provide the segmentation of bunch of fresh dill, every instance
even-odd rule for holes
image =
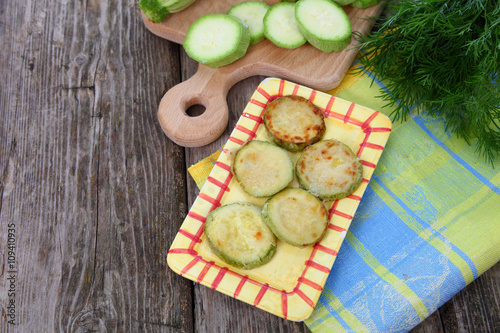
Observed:
[[[404,120],[412,112],[427,112],[432,116],[442,116],[448,130],[469,143],[474,139],[477,152],[493,166],[495,157],[500,151],[500,0],[403,0],[387,4],[390,14],[379,19],[372,34],[367,37],[357,36],[360,42],[359,48],[367,51],[361,54],[360,63],[378,78],[389,82],[386,89],[380,97],[395,109],[391,117],[395,120]]]

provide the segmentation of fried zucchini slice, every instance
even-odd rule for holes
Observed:
[[[323,200],[335,200],[343,198],[351,194],[358,187],[362,180],[362,165],[359,159],[348,146],[336,140],[324,140],[307,147],[302,153],[297,162],[296,168],[296,172],[300,186]]]
[[[265,223],[262,217],[260,208],[251,204],[235,202],[219,207],[208,214],[204,227],[204,232],[207,238],[209,245],[213,252],[225,262],[235,267],[246,269],[251,269],[262,265],[268,262],[272,257],[276,250],[276,237]]]
[[[299,188],[287,188],[267,200],[262,209],[262,214],[265,222],[277,237],[281,240],[292,245],[301,247],[314,244],[322,238],[327,229],[328,223],[328,214],[326,209],[322,202],[315,196],[303,189]]]
[[[326,130],[323,112],[315,105],[310,101],[302,97],[293,95],[279,97],[269,103],[266,108],[263,117],[265,128],[272,139],[277,145],[282,147],[291,152],[297,152],[301,151],[307,146],[321,140]]]
[[[268,142],[257,140],[253,140],[244,144],[241,148],[236,151],[232,165],[232,171],[243,190],[248,194],[257,197],[265,197],[273,195],[283,189],[293,180],[294,174],[294,165],[287,151]]]

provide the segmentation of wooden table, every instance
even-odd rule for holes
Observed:
[[[217,141],[205,147],[185,149],[171,142],[161,131],[156,114],[158,103],[167,90],[194,74],[197,64],[188,58],[180,46],[161,39],[146,31],[134,0],[43,1],[0,1],[0,18],[0,224],[1,250],[0,299],[2,332],[108,331],[129,332],[308,332],[305,324],[286,321],[176,275],[166,265],[166,255],[171,242],[198,192],[195,184],[186,169],[222,145],[229,135],[229,130]],[[500,332],[500,265],[499,263],[447,303],[416,328],[413,332]],[[230,111],[229,129],[233,127],[253,91],[264,77],[252,77],[239,83],[230,90],[228,100]]]

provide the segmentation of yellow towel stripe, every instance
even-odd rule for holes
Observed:
[[[322,295],[328,302],[328,303],[332,308],[347,325],[355,332],[359,333],[370,332],[370,330],[351,312],[343,305],[335,294],[328,289],[325,289]],[[339,322],[339,327],[331,332],[342,332],[346,330]],[[329,321],[330,324],[333,321]]]

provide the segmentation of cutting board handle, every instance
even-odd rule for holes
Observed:
[[[211,143],[221,136],[228,124],[228,114],[227,95],[228,89],[227,74],[218,70],[203,65],[199,65],[197,72],[189,79],[175,86],[166,92],[160,103],[158,111],[158,116],[160,124],[164,132],[171,140],[180,145],[186,147],[199,147]],[[200,116],[189,116],[186,112],[192,105],[200,105],[204,106],[205,110]]]

